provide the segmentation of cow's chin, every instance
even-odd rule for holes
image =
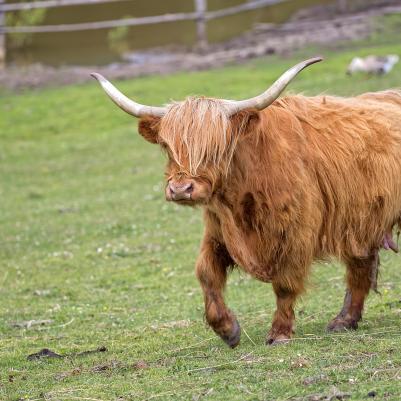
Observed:
[[[176,200],[172,199],[168,199],[166,200],[171,201],[179,205],[186,206],[192,206],[192,207],[196,206],[200,204],[202,204],[202,202],[191,199],[182,199]]]

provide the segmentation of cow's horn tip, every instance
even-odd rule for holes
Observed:
[[[101,74],[94,72],[90,73],[90,76],[94,78],[98,81],[100,81],[104,80],[104,78]]]
[[[324,57],[320,56],[315,56],[317,57],[314,57],[310,60],[312,64],[313,63],[319,62],[324,60]]]

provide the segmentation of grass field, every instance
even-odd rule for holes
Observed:
[[[236,312],[243,329],[241,345],[234,350],[229,349],[204,323],[202,297],[193,269],[202,232],[201,210],[168,205],[163,199],[163,178],[164,159],[158,148],[143,141],[136,132],[136,121],[119,111],[93,82],[85,85],[1,95],[0,107],[0,400],[298,400],[369,399],[368,392],[380,400],[401,400],[401,272],[399,256],[382,252],[381,295],[370,294],[359,331],[340,334],[326,334],[325,325],[340,309],[344,292],[343,267],[335,263],[315,266],[308,290],[297,306],[297,337],[288,346],[266,347],[263,342],[275,307],[272,288],[235,270],[231,276],[226,293],[228,305]],[[271,58],[213,71],[138,79],[119,83],[121,90],[145,103],[158,104],[190,94],[202,94],[219,97],[240,98],[258,93],[286,68],[314,52],[310,50],[286,60]],[[291,91],[312,94],[324,92],[343,95],[401,86],[401,64],[386,77],[346,77],[343,70],[356,50],[344,49],[327,53],[325,61],[303,72],[291,85]],[[365,47],[359,54],[401,53],[401,42]],[[47,347],[64,357],[28,360],[26,356]],[[105,352],[81,353],[106,346]]]

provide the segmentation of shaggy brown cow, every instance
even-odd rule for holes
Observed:
[[[289,340],[293,333],[295,301],[304,289],[305,281],[313,261],[336,257],[345,263],[347,270],[347,288],[343,309],[329,324],[328,329],[334,331],[356,328],[361,316],[365,299],[370,289],[376,286],[379,247],[397,249],[392,239],[392,228],[400,223],[401,207],[401,93],[396,91],[369,93],[350,98],[327,96],[289,96],[276,100],[288,83],[305,67],[321,59],[311,59],[297,65],[285,73],[262,95],[239,102],[201,97],[191,97],[164,107],[143,106],[128,99],[99,74],[93,74],[114,102],[127,112],[141,118],[138,131],[148,141],[159,144],[168,154],[166,199],[185,205],[200,205],[204,211],[205,232],[196,266],[196,273],[204,293],[206,319],[215,332],[232,348],[240,341],[240,328],[234,315],[224,304],[223,293],[229,267],[237,266],[261,281],[272,283],[277,300],[277,307],[267,339],[269,345]]]

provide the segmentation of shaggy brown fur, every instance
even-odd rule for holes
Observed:
[[[159,138],[167,147],[171,151],[173,159],[178,163],[181,169],[188,169],[188,173],[192,176],[197,176],[199,167],[208,163],[220,166],[223,161],[226,167],[231,160],[237,139],[238,138],[233,136],[227,111],[219,100],[207,98],[187,98],[185,101],[172,104],[161,122],[161,129],[159,133]]]
[[[361,315],[365,298],[377,277],[378,249],[401,218],[401,94],[398,90],[365,94],[354,98],[288,96],[276,101],[268,108],[260,112],[249,110],[228,118],[223,104],[217,100],[194,98],[173,105],[163,119],[143,119],[140,124],[141,134],[166,147],[170,158],[167,174],[170,178],[178,174],[193,178],[197,177],[211,183],[210,195],[203,203],[205,215],[205,232],[197,265],[197,274],[205,295],[206,318],[214,330],[231,346],[238,345],[240,329],[234,316],[225,305],[222,293],[226,280],[228,266],[235,264],[262,281],[272,282],[277,298],[277,307],[267,342],[274,343],[289,339],[293,331],[294,305],[297,297],[304,289],[305,280],[312,262],[334,256],[343,261],[347,268],[347,294],[342,312],[328,325],[331,330],[355,328]]]

